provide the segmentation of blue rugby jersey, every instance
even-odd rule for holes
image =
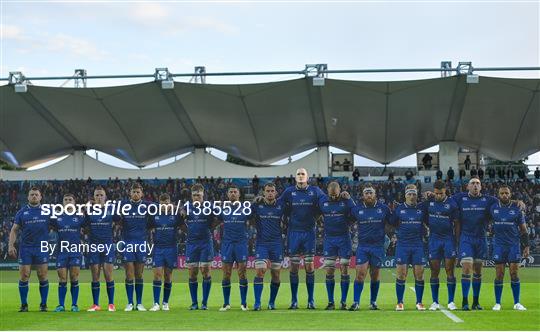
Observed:
[[[290,212],[288,226],[288,231],[298,231],[309,232],[314,231],[315,225],[315,219],[319,212],[318,205],[319,198],[324,195],[324,194],[319,187],[308,185],[306,188],[300,189],[295,186],[291,186],[285,189],[279,199],[286,203]]]

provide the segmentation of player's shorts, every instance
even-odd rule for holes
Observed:
[[[236,262],[239,263],[243,263],[247,261],[248,247],[247,242],[222,242],[221,247],[221,258],[223,263],[232,263]]]
[[[124,247],[123,255],[123,259],[124,263],[132,262],[137,263],[145,263],[146,259],[148,255],[148,252],[139,250],[140,248],[145,247],[145,242],[143,241],[126,241],[124,246],[128,246],[128,245],[132,248],[134,248],[133,251],[129,252]]]
[[[381,268],[383,260],[385,256],[384,246],[358,246],[356,252],[356,264],[361,265],[368,262],[370,267]]]
[[[60,253],[57,255],[56,264],[56,268],[58,269],[63,268],[80,267],[82,262],[82,254],[80,253]]]
[[[88,253],[87,260],[89,265],[102,264],[114,264],[116,257],[116,249],[115,245],[111,244],[111,249],[108,255],[106,250],[100,251],[91,251]]]
[[[500,245],[494,244],[493,249],[493,259],[495,264],[512,263],[519,263],[522,257],[520,248],[520,244],[506,245]]]
[[[18,261],[20,265],[39,265],[48,263],[49,255],[48,251],[42,252],[40,246],[25,246],[21,245],[19,249],[19,256]]]
[[[298,255],[302,254],[307,255],[315,255],[316,236],[314,231],[289,231],[287,240],[288,246],[288,251],[289,255]]]
[[[484,260],[487,259],[487,242],[486,238],[482,237],[473,237],[465,235],[461,235],[460,240],[459,249],[461,258],[471,257],[474,259],[480,259]]]
[[[256,247],[256,259],[265,260],[269,260],[272,262],[277,262],[281,263],[283,259],[283,250],[281,241],[271,242],[261,243],[257,242]]]
[[[396,264],[400,265],[400,264],[423,265],[426,263],[423,246],[407,246],[399,245],[399,241],[396,250]]]
[[[438,260],[456,258],[456,251],[455,244],[453,239],[439,239],[431,237],[429,240],[428,248],[429,256],[429,260]]]
[[[192,241],[186,243],[186,263],[212,262],[214,258],[214,254],[212,238],[208,240],[204,240]]]
[[[176,246],[172,247],[157,247],[153,249],[153,267],[164,267],[172,269],[176,268],[178,264],[178,254]]]
[[[352,245],[350,236],[345,235],[343,236],[329,236],[324,238],[323,245],[323,252],[325,257],[338,257],[348,259],[352,256]]]

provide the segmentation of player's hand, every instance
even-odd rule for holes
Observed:
[[[432,198],[434,195],[434,193],[430,191],[425,191],[424,194],[424,199],[427,199],[425,200]]]
[[[526,204],[521,200],[516,200],[516,202],[517,206],[521,209],[519,210],[525,211],[526,209]]]
[[[523,252],[523,256],[524,258],[528,258],[530,254],[529,250],[530,252],[530,250],[529,246],[528,246],[524,248]]]
[[[263,196],[256,196],[254,199],[254,203],[255,203],[259,204],[263,202],[264,198]]]
[[[342,199],[346,199],[347,200],[351,198],[350,194],[346,191],[342,191],[344,192],[341,192],[340,196]]]
[[[15,247],[11,245],[10,244],[8,251],[9,256],[13,257],[11,258],[16,258],[17,256],[17,251]]]

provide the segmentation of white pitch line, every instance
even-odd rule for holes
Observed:
[[[449,311],[445,309],[440,309],[441,312],[450,319],[456,323],[464,323],[464,321]],[[410,285],[409,289],[416,293],[415,288],[411,286]]]
[[[464,321],[449,311],[445,309],[440,309],[441,312],[449,318],[456,323],[464,323]]]

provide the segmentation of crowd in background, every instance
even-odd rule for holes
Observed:
[[[134,182],[140,182],[144,188],[144,200],[157,202],[160,193],[169,193],[173,202],[184,202],[190,199],[190,188],[193,183],[201,183],[205,188],[205,200],[227,200],[226,194],[229,183],[233,182],[241,188],[242,195],[241,200],[250,200],[256,195],[260,194],[265,183],[271,180],[276,184],[276,188],[280,193],[285,188],[295,184],[292,176],[272,179],[255,177],[251,179],[232,179],[212,178],[152,180],[131,179],[125,180],[112,179],[106,180],[76,180],[31,182],[25,181],[0,181],[0,261],[8,259],[7,254],[8,237],[16,213],[26,202],[27,192],[33,184],[41,189],[44,203],[61,203],[64,193],[71,193],[75,195],[78,203],[85,203],[92,197],[94,188],[98,185],[105,187],[109,199],[114,200],[129,198],[129,189]],[[500,183],[507,183],[511,185],[514,199],[522,200],[527,206],[526,217],[532,252],[540,252],[540,183],[534,180],[522,179],[500,181],[488,181],[483,182],[483,192],[495,196]],[[422,183],[411,176],[395,179],[392,173],[387,181],[371,182],[376,189],[379,201],[383,203],[400,202],[404,201],[404,189],[406,184],[415,182],[422,191]],[[310,185],[320,186],[325,192],[327,183],[332,179],[340,182],[342,190],[347,190],[356,201],[360,200],[364,182],[356,177],[351,180],[344,178],[326,178],[313,174]],[[385,244],[387,256],[394,256],[397,239],[394,230],[388,226]],[[449,194],[467,190],[466,181],[456,180],[447,182]],[[251,224],[248,228],[249,253],[254,254],[255,248],[256,228]],[[317,223],[317,255],[322,255],[323,233],[322,223]],[[217,227],[213,233],[215,252],[219,253],[221,238],[221,228]],[[185,250],[185,235],[179,230],[179,251],[182,255]],[[353,249],[356,248],[356,223],[350,227],[353,240]],[[114,235],[115,242],[121,239],[121,235],[117,230]],[[51,231],[49,241],[56,241],[56,234]],[[286,225],[284,225],[283,239],[286,246]],[[491,228],[488,228],[488,241],[490,241]]]

